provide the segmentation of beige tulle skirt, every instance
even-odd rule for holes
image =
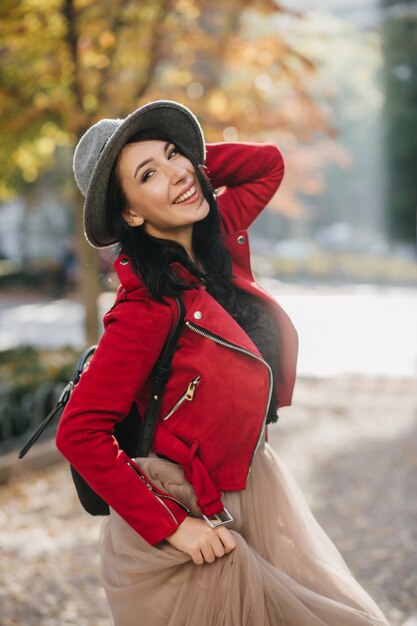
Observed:
[[[316,521],[296,483],[270,446],[266,444],[255,455],[245,491],[224,493],[223,502],[234,518],[234,525],[229,526],[238,545],[234,551],[211,564],[195,565],[189,556],[164,542],[152,547],[114,512],[103,522],[100,541],[102,580],[116,626],[387,626],[387,621],[373,601],[353,577],[337,549]],[[182,469],[175,464],[155,457],[137,460],[156,485],[185,502],[195,515],[200,514],[192,487],[185,481]]]

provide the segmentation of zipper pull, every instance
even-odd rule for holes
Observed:
[[[152,486],[148,483],[143,475],[139,473],[136,467],[131,463],[127,462],[127,464],[137,475],[144,483],[149,490],[152,491],[153,491]]]
[[[191,381],[189,385],[185,394],[185,399],[189,401],[191,401],[192,400],[194,395],[195,389],[199,382],[200,382],[201,376],[197,376],[193,381]]]

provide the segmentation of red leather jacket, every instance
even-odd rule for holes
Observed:
[[[200,494],[199,505],[207,516],[222,510],[220,490],[244,490],[252,458],[264,428],[274,375],[279,406],[290,405],[294,385],[298,343],[296,331],[285,312],[270,295],[255,282],[251,271],[248,238],[246,230],[274,194],[283,177],[284,165],[281,154],[275,145],[254,143],[222,143],[208,145],[206,165],[214,188],[223,188],[217,198],[226,245],[232,257],[234,285],[264,300],[279,329],[281,341],[281,362],[273,373],[252,341],[236,322],[204,289],[190,272],[176,262],[176,270],[194,289],[182,293],[186,309],[185,324],[173,361],[152,446],[155,451],[183,464],[187,477]],[[187,514],[182,504],[156,489],[124,451],[120,450],[112,434],[114,425],[126,415],[133,401],[137,403],[140,414],[144,414],[150,387],[152,370],[178,314],[175,300],[167,298],[165,304],[154,301],[143,283],[132,269],[130,259],[123,254],[114,262],[121,284],[113,307],[104,317],[105,330],[88,369],[84,372],[60,420],[57,436],[57,447],[103,499],[150,543],[156,544],[175,531]],[[188,389],[190,401],[182,401]]]

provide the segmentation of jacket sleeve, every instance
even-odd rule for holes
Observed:
[[[146,300],[139,302],[120,302],[105,317],[105,331],[88,368],[83,373],[60,420],[55,445],[97,493],[147,541],[152,544],[158,543],[174,532],[187,515],[186,511],[176,502],[158,497],[147,485],[129,457],[118,445],[112,434],[115,424],[123,419],[129,410],[137,392],[146,382],[160,354],[172,323],[172,314],[169,306],[162,306]]]
[[[231,142],[207,144],[206,166],[208,175],[212,184],[215,189],[224,188],[217,196],[217,200],[223,223],[224,229],[227,234],[243,229],[247,229],[259,214],[263,210],[278,188],[284,176],[284,162],[282,154],[276,145],[268,143]]]

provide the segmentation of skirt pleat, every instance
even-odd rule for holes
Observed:
[[[255,455],[246,489],[238,492],[223,492],[223,503],[236,520],[229,528],[234,535],[237,546],[234,551],[210,564],[195,565],[189,556],[164,542],[155,546],[149,544],[112,510],[102,525],[100,539],[100,564],[102,581],[116,626],[388,626],[387,621],[375,603],[354,578],[337,549],[315,519],[296,482],[269,445],[265,444]],[[136,460],[156,486],[184,502],[196,516],[201,516],[192,487],[185,479],[181,466],[154,456]]]

